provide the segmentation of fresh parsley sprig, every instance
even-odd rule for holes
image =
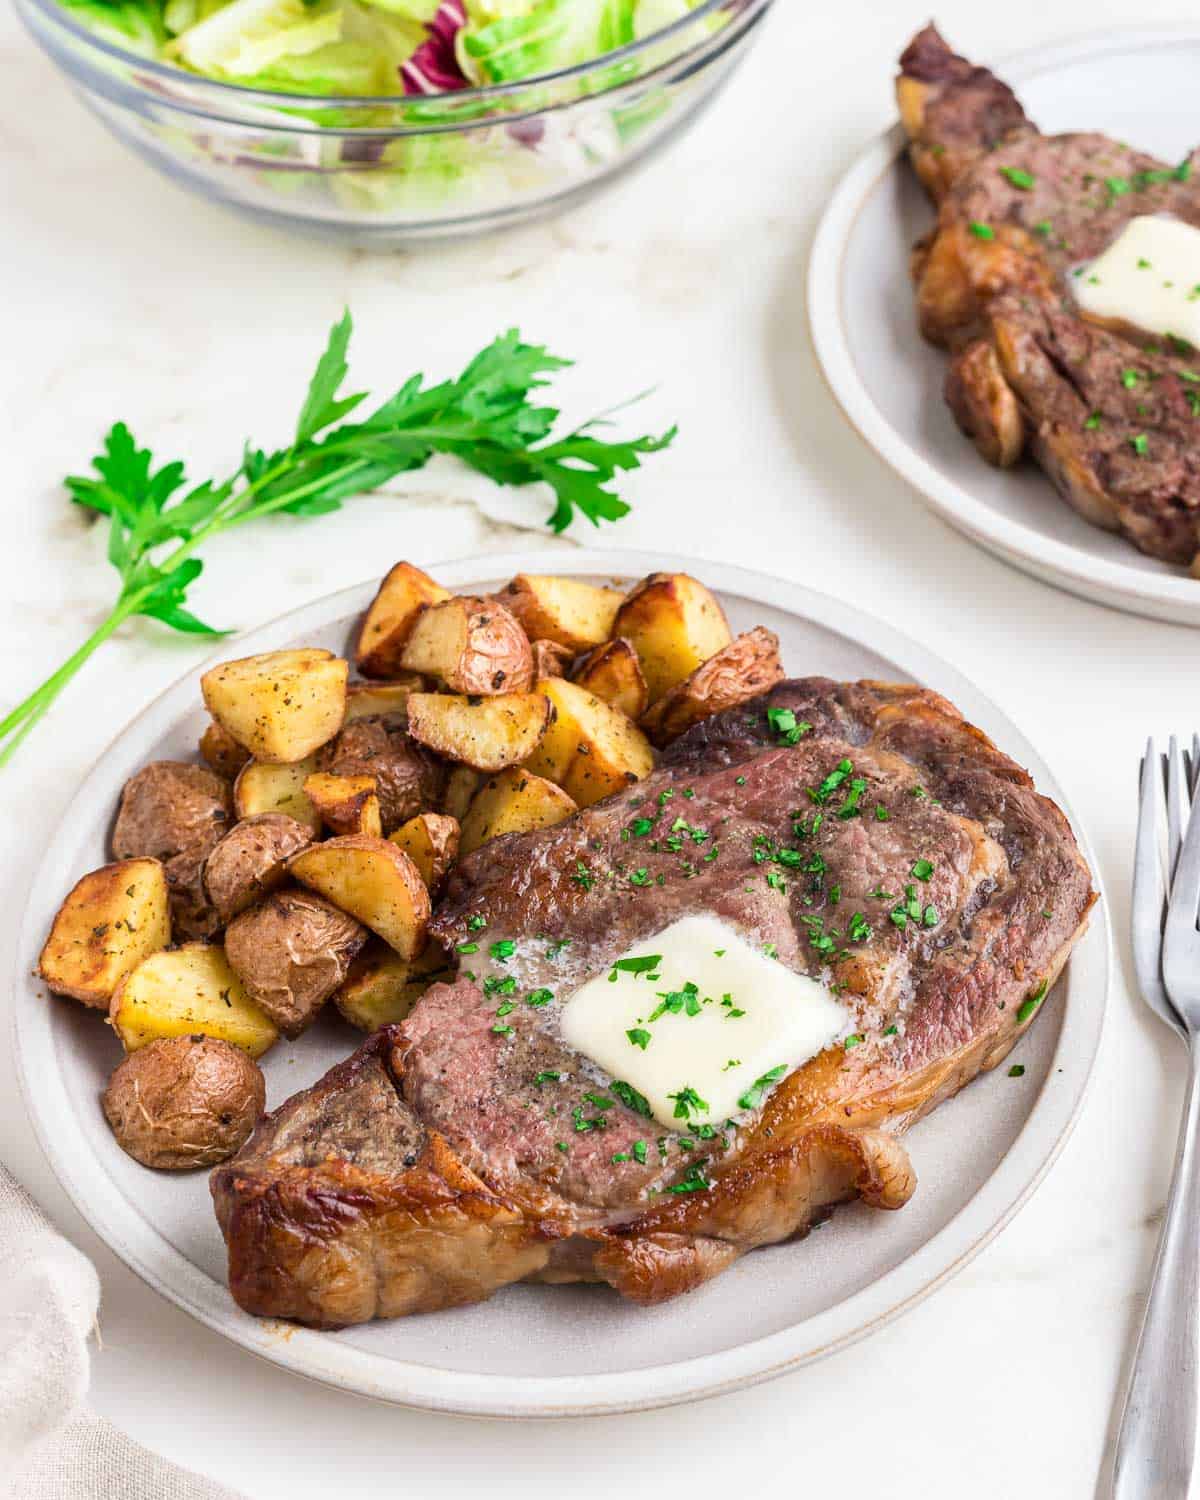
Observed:
[[[677,431],[613,442],[597,434],[605,419],[599,417],[559,439],[549,439],[560,412],[531,398],[551,374],[571,364],[509,330],[480,352],[457,379],[426,387],[423,375],[415,375],[363,420],[345,420],[367,400],[366,392],[342,396],[352,322],[348,311],[332,329],[307,391],[291,443],[273,452],[246,445],[239,466],[227,479],[188,485],[183,462],[159,464],[120,421],[111,428],[88,476],[70,476],[65,482],[73,502],[109,517],[108,558],[120,576],[120,591],[110,614],[72,656],[0,722],[1,767],[87,660],[128,618],[147,615],[178,631],[212,638],[227,633],[206,624],[185,608],[188,589],[203,570],[197,551],[217,532],[279,512],[311,518],[338,511],[347,498],[377,489],[398,474],[420,468],[436,453],[452,454],[499,484],[548,483],[558,500],[547,524],[560,533],[577,512],[593,523],[618,520],[630,509],[611,486],[618,473],[638,468],[642,456],[668,447]]]

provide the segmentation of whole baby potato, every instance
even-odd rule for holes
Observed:
[[[113,1073],[102,1099],[104,1113],[120,1147],[147,1168],[182,1170],[213,1166],[233,1156],[247,1140],[265,1106],[265,1081],[257,1064],[241,1048],[205,1035],[185,1035],[155,1040],[126,1057]]]
[[[203,867],[203,883],[206,896],[223,925],[284,882],[284,862],[294,853],[311,842],[311,831],[295,819],[283,813],[264,813],[239,821],[209,852]]]

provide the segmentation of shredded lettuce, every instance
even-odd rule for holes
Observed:
[[[60,0],[73,17],[91,31],[139,55],[161,57],[195,73],[256,88],[316,96],[438,95],[469,87],[508,84],[598,60],[687,16],[702,0]],[[590,91],[638,75],[640,64],[632,60],[580,85]]]

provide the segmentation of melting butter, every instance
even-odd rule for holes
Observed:
[[[716,1124],[756,1106],[782,1078],[825,1048],[850,1026],[850,1014],[823,984],[789,970],[711,914],[687,915],[635,947],[574,993],[564,1005],[561,1026],[565,1042],[642,1097],[656,1121],[676,1131]]]
[[[1080,309],[1092,318],[1122,323],[1151,334],[1171,336],[1193,346],[1200,346],[1200,230],[1178,219],[1162,216],[1137,216],[1129,222],[1109,247],[1090,263],[1077,269],[1072,281]]]

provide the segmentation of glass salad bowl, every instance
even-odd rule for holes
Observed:
[[[490,231],[557,210],[583,198],[681,133],[717,92],[750,46],[773,0],[702,0],[662,29],[588,62],[516,81],[439,93],[347,97],[262,90],[198,75],[89,31],[60,0],[16,0],[23,21],[86,103],[117,137],[176,183],[262,221],[365,244],[400,244]]]

